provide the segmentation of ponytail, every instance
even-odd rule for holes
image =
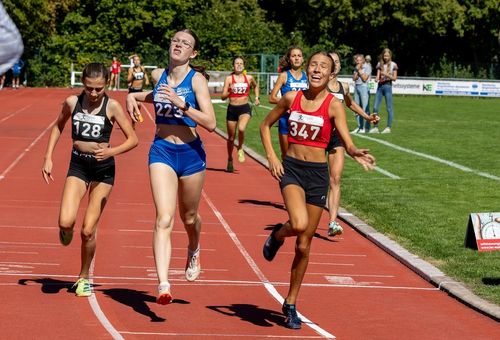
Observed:
[[[193,70],[200,73],[205,77],[207,81],[210,79],[210,75],[206,72],[206,67],[199,65],[201,66],[198,66],[190,65]]]

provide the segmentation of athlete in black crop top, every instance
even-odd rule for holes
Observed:
[[[334,131],[332,132],[330,142],[327,148],[328,154],[329,173],[330,191],[328,197],[328,203],[330,220],[328,228],[328,235],[331,236],[342,234],[343,230],[339,223],[336,220],[338,212],[340,199],[340,181],[344,165],[344,158],[345,150],[344,145],[334,127]],[[335,64],[335,77],[328,82],[328,89],[336,98],[345,103],[345,105],[358,115],[369,121],[378,121],[378,116],[370,115],[366,114],[362,108],[353,100],[349,92],[349,84],[338,81],[337,76],[340,71],[340,58],[336,52],[330,52]]]
[[[81,200],[89,190],[89,201],[81,229],[82,248],[82,262],[78,281],[75,283],[77,296],[91,296],[91,288],[89,280],[89,269],[95,252],[96,242],[95,235],[98,221],[103,211],[105,204],[109,197],[114,181],[115,166],[114,157],[135,147],[138,143],[136,134],[118,102],[109,98],[105,93],[105,89],[109,76],[109,71],[102,63],[91,63],[86,66],[83,72],[82,79],[84,90],[80,96],[73,95],[67,98],[53,128],[49,139],[42,171],[43,178],[48,183],[52,176],[52,156],[56,145],[67,122],[71,117],[72,127],[73,149],[69,168],[64,187],[59,216],[59,238],[61,243],[66,246],[72,241],[73,231]],[[109,147],[109,140],[114,121],[118,124],[126,138],[123,143],[115,147]]]
[[[72,139],[75,141],[83,141],[101,143],[109,143],[109,141],[113,125],[107,115],[107,110],[109,98],[106,94],[104,94],[100,110],[95,115],[85,114],[82,105],[85,94],[85,90],[78,98],[71,117],[72,119]]]

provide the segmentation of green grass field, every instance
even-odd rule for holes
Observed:
[[[399,178],[394,179],[378,171],[365,172],[355,161],[347,159],[343,174],[341,206],[353,213],[412,252],[432,263],[450,276],[466,284],[478,295],[496,304],[500,304],[500,252],[479,252],[464,248],[464,240],[469,214],[473,212],[500,212],[500,181],[480,176],[480,172],[500,177],[500,140],[498,136],[500,99],[467,98],[459,97],[434,97],[394,96],[395,117],[392,134],[354,136],[353,141],[358,147],[369,148],[377,160],[377,166]],[[245,144],[263,155],[258,128],[260,122],[273,105],[267,104],[267,97],[262,96],[262,106],[257,108],[247,130]],[[393,146],[400,147],[461,165],[474,171],[468,171],[398,149]],[[217,116],[217,126],[225,131],[225,116],[226,104],[214,104]],[[346,109],[350,131],[356,126],[353,113]],[[385,128],[387,114],[382,104],[380,128]],[[278,150],[277,129],[273,129],[276,149]],[[391,145],[383,145],[378,141],[388,141]]]

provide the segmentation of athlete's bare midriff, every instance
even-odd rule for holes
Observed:
[[[308,146],[299,144],[291,143],[288,148],[286,155],[291,157],[302,161],[313,162],[319,162],[317,163],[327,162],[326,156],[325,149],[320,147]]]
[[[237,106],[239,105],[243,105],[248,103],[249,101],[249,97],[247,96],[243,96],[245,97],[229,97],[229,104]]]
[[[198,136],[194,127],[190,127],[181,125],[157,124],[156,133],[157,136],[172,143],[179,144],[185,144],[194,141]]]
[[[73,148],[78,151],[84,153],[93,154],[96,150],[100,149],[107,148],[111,145],[109,143],[105,142],[97,143],[99,142],[88,141],[74,140],[73,143]]]

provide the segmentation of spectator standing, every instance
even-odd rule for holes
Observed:
[[[365,63],[365,57],[361,54],[354,55],[355,67],[353,75],[353,80],[355,83],[354,100],[366,113],[368,106],[369,92],[368,87],[368,83],[370,79],[371,73],[371,65]],[[358,127],[350,133],[364,133],[368,131],[365,128],[365,124],[369,129],[369,122],[365,121],[362,116],[357,116]]]
[[[19,89],[20,77],[22,69],[23,68],[25,64],[24,63],[20,58],[18,61],[13,64],[12,69],[12,74],[13,76],[12,81],[12,85],[13,89]]]
[[[384,48],[379,58],[379,61],[376,66],[377,71],[376,82],[378,83],[374,107],[374,114],[378,115],[381,102],[382,102],[382,97],[385,97],[386,108],[388,113],[387,126],[381,133],[390,133],[392,128],[393,118],[394,114],[393,110],[392,83],[397,80],[397,75],[398,67],[396,63],[392,61],[392,52],[389,48]],[[374,127],[371,131],[374,133],[378,133],[378,123]]]

